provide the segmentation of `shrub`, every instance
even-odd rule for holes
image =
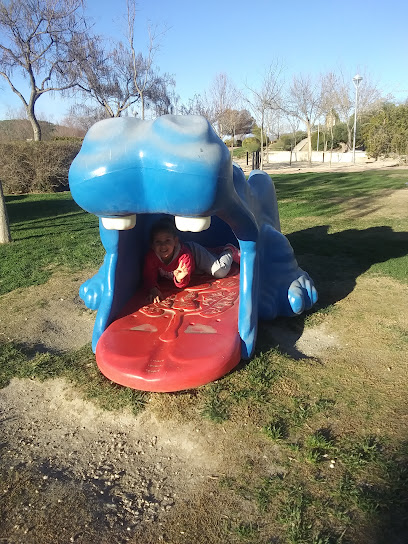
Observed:
[[[240,148],[235,148],[233,152],[233,158],[242,159],[240,158],[245,158],[247,154],[247,150],[243,147],[238,147]]]
[[[292,133],[287,133],[281,134],[279,139],[273,144],[273,148],[278,150],[282,150],[289,151],[294,148],[296,144],[297,144],[302,140],[307,137],[307,133],[303,131],[297,131],[295,135]]]
[[[333,149],[339,149],[341,142],[347,143],[348,138],[347,125],[344,123],[336,123],[333,128]],[[325,150],[325,141],[326,143],[326,149],[329,150],[331,149],[332,145],[331,133],[329,129],[322,125],[320,126],[319,145],[319,150],[321,151]],[[312,149],[316,151],[317,143],[318,133],[314,132],[312,135]]]
[[[55,192],[68,190],[68,170],[73,160],[79,151],[81,143],[73,141],[42,141],[40,142],[0,142],[0,152],[2,159],[0,163],[0,178],[3,183],[4,192],[10,194],[17,194],[35,192]]]
[[[246,150],[244,151],[252,152],[259,151],[260,149],[260,143],[258,139],[254,137],[248,137],[243,140],[242,145],[242,147]]]

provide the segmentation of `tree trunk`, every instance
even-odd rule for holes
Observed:
[[[308,159],[310,166],[312,162],[312,141],[311,126],[309,122],[307,124],[308,146]]]
[[[260,170],[263,170],[263,135],[264,119],[264,115],[262,111],[261,126],[261,133],[260,131],[261,139],[261,149],[260,154],[261,152],[260,159]]]
[[[142,107],[141,114],[141,119],[144,120],[145,116],[145,106],[143,93],[140,93],[141,103],[141,109]]]
[[[334,135],[333,132],[333,126],[331,125],[330,129],[331,137],[331,141],[330,158],[330,167],[332,166],[332,162],[333,144]]]
[[[347,123],[348,140],[347,144],[348,148],[348,150],[352,149],[352,127]]]
[[[7,211],[5,203],[5,200],[2,187],[2,182],[0,181],[0,244],[12,242],[10,231]]]
[[[34,103],[30,103],[26,108],[28,119],[30,121],[33,131],[34,141],[41,141],[42,137],[40,124],[39,123],[35,115],[34,110]]]

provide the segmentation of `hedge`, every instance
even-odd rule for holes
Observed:
[[[0,179],[3,185],[3,191],[7,194],[16,194],[40,192],[56,192],[68,190],[68,173],[70,165],[82,146],[80,141],[63,141],[19,142],[0,142]]]

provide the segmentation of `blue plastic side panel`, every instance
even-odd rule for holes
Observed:
[[[286,237],[269,225],[264,225],[260,234],[260,265],[262,272],[259,293],[259,316],[264,319],[273,319],[278,316],[291,316],[299,314],[313,305],[317,300],[317,293],[312,281],[306,272],[299,267],[292,248]]]
[[[134,229],[123,231],[109,230],[105,229],[100,221],[100,234],[106,253],[103,265],[95,276],[83,284],[80,289],[80,296],[89,308],[98,310],[93,333],[92,346],[94,351],[101,335],[109,324],[115,319],[119,312],[140,285],[143,259],[148,247],[148,234],[151,224],[158,216],[141,216]]]
[[[239,324],[239,332],[242,343],[242,357],[246,359],[252,356],[255,347],[258,325],[258,300],[259,278],[259,267],[257,249],[257,244],[253,241],[240,241],[241,255],[240,284]]]

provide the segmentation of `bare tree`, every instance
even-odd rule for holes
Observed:
[[[140,98],[134,88],[132,61],[130,54],[126,47],[121,42],[112,50],[107,50],[99,36],[87,40],[86,50],[78,51],[76,55],[78,63],[73,69],[77,72],[78,88],[85,97],[98,104],[96,108],[86,104],[86,109],[98,111],[102,109],[105,111],[105,117],[118,117]],[[76,105],[77,110],[83,106]]]
[[[219,122],[223,129],[223,135],[231,135],[231,152],[233,149],[235,138],[237,134],[241,136],[250,133],[254,124],[254,120],[247,110],[227,109],[219,116]]]
[[[187,104],[182,104],[180,108],[180,112],[185,115],[201,115],[205,117],[213,127],[216,132],[221,138],[230,134],[230,113],[239,106],[240,94],[233,83],[225,73],[219,73],[214,78],[208,90],[201,94],[195,94],[193,98],[188,100]]]
[[[149,35],[149,42],[146,55],[136,52],[134,30],[136,11],[136,5],[135,0],[127,0],[126,43],[118,42],[113,49],[108,49],[99,36],[88,39],[86,47],[76,53],[77,62],[76,69],[79,82],[78,87],[83,95],[98,103],[99,107],[104,109],[107,117],[120,117],[126,110],[136,114],[135,105],[140,102],[141,108],[141,118],[144,120],[147,106],[153,106],[157,116],[168,112],[171,108],[171,95],[169,88],[175,85],[173,78],[167,74],[161,75],[154,65],[154,57],[159,47],[159,39],[163,33],[158,32],[157,27],[148,29]]]
[[[135,46],[135,36],[134,32],[136,13],[136,0],[127,0],[127,38],[128,46],[131,57],[133,84],[141,104],[141,119],[145,118],[146,103],[154,106],[157,114],[168,113],[171,107],[171,94],[168,90],[168,86],[174,86],[175,82],[169,74],[160,75],[154,64],[154,58],[160,47],[161,39],[168,29],[161,29],[156,25],[152,26],[148,25],[148,43],[147,52],[144,56],[140,53],[136,53]]]
[[[71,106],[65,118],[63,119],[62,124],[65,126],[71,127],[80,132],[87,132],[92,125],[99,121],[109,117],[105,109],[99,106],[92,106],[83,103]]]
[[[339,116],[338,112],[341,104],[341,99],[339,95],[339,90],[340,88],[338,75],[332,72],[330,72],[322,76],[322,96],[321,111],[324,116],[325,114],[324,132],[325,144],[324,150],[327,151],[327,142],[326,135],[328,130],[330,137],[330,167],[332,162],[333,145],[334,141],[334,126],[339,120]]]
[[[281,75],[282,68],[280,64],[276,61],[268,67],[259,88],[246,85],[251,94],[250,98],[246,99],[252,110],[259,124],[261,137],[261,159],[260,168],[263,169],[263,147],[265,135],[265,125],[267,113],[269,111],[277,110],[279,106],[282,88]]]
[[[312,155],[312,128],[315,124],[317,119],[321,113],[322,101],[323,94],[321,78],[314,80],[309,76],[299,75],[301,76],[294,76],[290,86],[287,98],[283,107],[287,114],[292,117],[296,117],[304,123],[307,131],[308,139],[308,159],[310,164]]]
[[[290,159],[289,163],[291,166],[292,162],[292,157],[293,151],[296,147],[297,143],[297,134],[299,130],[300,120],[298,117],[292,116],[288,116],[287,121],[291,129],[293,137],[293,141],[291,137]],[[295,152],[295,160],[297,160],[296,150]]]
[[[205,100],[211,105],[209,109],[213,111],[213,125],[218,134],[221,138],[231,133],[230,131],[231,115],[226,112],[230,112],[239,105],[240,94],[234,84],[227,75],[226,73],[218,73],[215,77],[209,89],[208,94],[209,98]]]
[[[12,1],[0,0],[0,74],[7,82],[11,89],[22,101],[33,130],[34,140],[41,140],[41,128],[35,113],[35,105],[40,96],[47,92],[62,91],[72,88],[75,84],[75,80],[71,79],[68,65],[73,62],[72,50],[78,48],[86,34],[85,20],[80,11],[82,0],[16,0]],[[29,83],[29,92],[25,95],[19,84],[18,76],[22,74]]]
[[[341,121],[345,123],[347,127],[348,138],[347,145],[350,150],[352,147],[353,115],[355,104],[355,88],[352,82],[352,78],[346,77],[342,71],[336,76],[333,84],[335,101],[335,109],[339,116]],[[359,112],[364,113],[381,100],[381,94],[377,87],[370,80],[369,76],[363,74],[363,80],[359,87]]]
[[[196,94],[195,93],[194,97],[189,99],[187,103],[180,105],[180,113],[183,115],[199,115],[204,116],[213,126],[216,121],[212,105],[208,103],[206,95]]]

